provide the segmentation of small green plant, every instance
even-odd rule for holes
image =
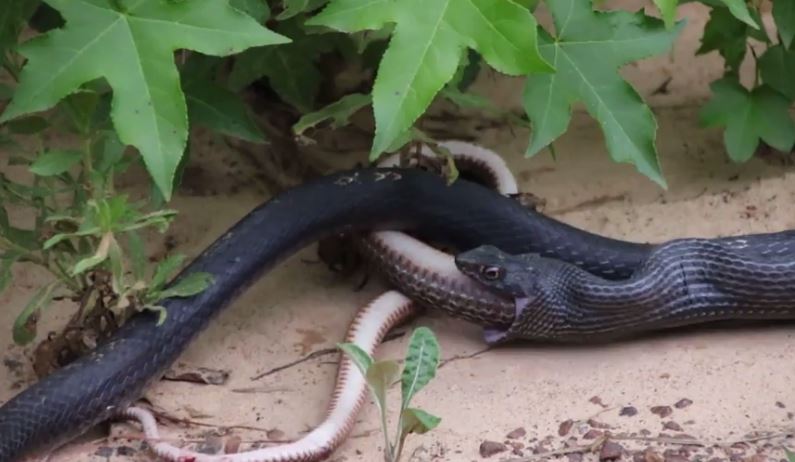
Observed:
[[[439,364],[440,350],[436,337],[431,330],[425,327],[419,327],[413,332],[409,342],[404,368],[401,375],[399,364],[393,360],[375,361],[369,354],[353,343],[345,343],[337,346],[353,361],[364,376],[380,413],[382,429],[385,443],[385,462],[396,462],[400,460],[406,437],[411,433],[422,434],[431,430],[439,424],[442,419],[420,409],[409,407],[411,399],[434,378]],[[394,439],[390,440],[387,420],[386,397],[388,388],[399,380],[401,384],[401,404],[397,428]]]

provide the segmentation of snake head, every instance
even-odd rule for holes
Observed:
[[[523,305],[536,294],[542,273],[539,269],[541,257],[534,254],[514,255],[509,254],[493,246],[486,245],[458,254],[455,258],[456,265],[461,272],[480,283],[490,290],[500,295],[509,296],[517,300],[523,300]]]

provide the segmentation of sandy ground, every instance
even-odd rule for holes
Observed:
[[[483,441],[510,442],[510,448],[487,459],[500,460],[599,441],[601,431],[634,438],[615,441],[633,452],[651,446],[668,460],[751,460],[782,459],[781,445],[795,445],[794,441],[781,437],[730,445],[751,435],[793,431],[795,367],[788,360],[795,352],[795,341],[791,324],[737,329],[697,329],[600,346],[572,347],[513,345],[447,363],[414,403],[443,418],[440,427],[426,435],[409,437],[407,452],[417,461],[478,461]],[[598,126],[586,114],[575,113],[569,132],[557,143],[558,160],[554,162],[546,154],[530,160],[521,157],[529,134],[500,128],[479,130],[480,143],[503,154],[525,189],[547,199],[546,214],[603,235],[639,241],[655,241],[686,236],[712,236],[780,230],[795,227],[795,170],[786,162],[761,157],[741,166],[727,162],[719,131],[698,128],[696,104],[708,95],[708,82],[720,73],[721,61],[714,56],[691,58],[706,17],[706,9],[689,3],[679,14],[690,21],[673,53],[623,70],[653,104],[660,128],[658,146],[669,189],[666,193],[628,167],[609,161]],[[253,381],[253,376],[339,342],[355,310],[386,287],[376,279],[356,293],[357,278],[343,279],[316,262],[313,245],[268,274],[221,315],[180,358],[178,367],[190,369],[205,367],[231,371],[228,382],[218,386],[163,381],[150,388],[145,397],[167,413],[194,421],[189,427],[167,426],[167,435],[213,446],[236,436],[247,442],[297,438],[317,423],[324,411],[336,370],[334,354],[320,357]],[[198,147],[196,162],[208,173],[208,188],[180,193],[173,204],[181,213],[168,238],[191,258],[264,198],[260,186],[235,176],[234,155],[209,144]],[[150,460],[138,441],[91,436],[56,453],[55,461],[111,461]],[[483,349],[478,327],[430,313],[418,318],[410,326],[429,325],[439,336],[444,358],[471,355]],[[359,417],[352,436],[331,458],[336,461],[381,461],[382,440],[375,406],[369,402]],[[1,329],[0,338],[5,366],[0,366],[0,402],[11,397],[33,378],[28,363],[29,350],[12,346],[9,329]],[[9,325],[43,275],[28,268],[17,269],[14,287],[0,296],[0,325]],[[479,90],[506,106],[516,105],[522,88],[513,81],[485,76],[478,83]],[[694,447],[662,441],[640,441],[636,437],[666,438],[684,434],[704,442],[724,442],[727,447],[696,451]],[[404,337],[382,345],[379,358],[401,358],[408,340]],[[51,328],[60,325],[69,310],[55,305],[46,321]],[[560,460],[597,460],[597,453],[559,455]],[[114,426],[115,434],[137,436],[134,426]],[[671,76],[667,94],[650,94]],[[526,434],[510,439],[505,435],[521,426]],[[163,251],[160,241],[153,241],[153,252]],[[400,390],[394,387],[391,397],[395,405]],[[355,158],[340,160],[350,166]]]

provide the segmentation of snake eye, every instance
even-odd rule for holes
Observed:
[[[481,273],[484,278],[489,281],[494,281],[500,279],[502,275],[502,271],[501,268],[494,266],[489,266],[481,268]]]

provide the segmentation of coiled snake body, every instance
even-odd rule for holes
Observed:
[[[0,462],[13,461],[35,450],[60,444],[97,423],[119,413],[139,397],[143,389],[160,375],[215,315],[264,272],[314,240],[343,230],[414,230],[425,236],[463,250],[487,244],[513,254],[534,253],[571,263],[606,280],[627,279],[649,254],[653,246],[610,239],[582,231],[529,210],[508,197],[462,179],[449,186],[434,174],[390,168],[348,171],[324,177],[283,193],[254,210],[223,235],[183,271],[180,276],[199,270],[213,274],[215,283],[197,296],[164,301],[169,314],[164,324],[156,327],[156,316],[151,313],[138,313],[93,353],[57,371],[27,389],[0,407]],[[463,317],[495,329],[509,329],[516,324],[510,295],[502,292],[491,293],[474,281],[457,281],[456,288],[486,293],[478,303],[469,305]],[[457,300],[475,301],[475,297],[449,297],[440,306],[457,315]],[[745,236],[746,240],[761,246],[779,242],[773,235]],[[423,279],[412,278],[408,292],[423,293]],[[394,281],[403,292],[401,273],[396,271]]]

